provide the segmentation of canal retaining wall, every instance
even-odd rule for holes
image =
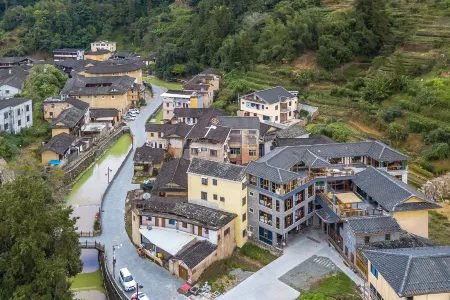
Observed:
[[[70,184],[74,182],[84,171],[88,170],[90,166],[100,158],[112,144],[118,140],[124,133],[129,133],[130,131],[129,127],[123,127],[118,130],[112,134],[100,144],[96,146],[92,149],[81,159],[76,164],[65,170],[64,181],[65,184]]]
[[[100,268],[102,275],[105,289],[108,300],[128,300],[128,298],[125,294],[118,286],[109,270],[107,266],[107,256],[105,252],[103,252],[99,251],[98,259],[99,259]]]

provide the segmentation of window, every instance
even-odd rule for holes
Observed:
[[[26,105],[26,110],[27,112],[30,111],[30,106],[28,105]]]
[[[253,192],[249,192],[249,195],[253,197],[254,195],[254,193]]]
[[[191,154],[193,154],[197,155],[198,153],[198,148],[192,148],[191,150]]]
[[[245,195],[242,199],[242,206],[245,206],[246,204],[246,199]]]
[[[202,185],[208,185],[208,178],[206,178],[202,177],[201,179]]]
[[[253,227],[254,226],[250,225],[248,226],[248,230],[252,232],[253,231]]]
[[[28,123],[29,121],[30,123],[30,116],[28,116],[26,118]]]
[[[249,212],[253,214],[254,213],[254,209],[253,208],[249,208]]]
[[[245,222],[246,220],[246,214],[245,212],[242,216],[242,222]]]
[[[370,242],[370,236],[365,236],[364,238],[365,244],[371,243]]]
[[[280,227],[280,218],[278,217],[276,217],[276,228],[279,229]]]
[[[213,200],[217,200],[218,199],[218,195],[217,194],[213,194]]]
[[[314,195],[314,184],[308,187],[308,197],[310,197]]]
[[[250,130],[247,132],[251,135],[256,135],[257,134],[257,130]]]
[[[15,110],[17,111],[17,115],[20,115],[20,109]]]
[[[217,150],[213,149],[210,149],[210,156],[217,156]]]
[[[264,206],[270,209],[272,209],[272,198],[263,194],[259,194],[259,204]]]
[[[207,200],[207,193],[202,191],[201,194],[201,199],[203,200]]]
[[[392,240],[391,239],[391,235],[390,234],[386,234],[385,236],[385,240],[388,241]]]
[[[249,156],[256,156],[256,150],[249,150]]]
[[[371,268],[370,270],[374,277],[378,279],[378,272],[376,268],[371,264]]]
[[[206,152],[207,150],[207,148],[201,148],[202,153],[203,152]]]
[[[413,300],[414,298],[412,295],[411,297],[407,297],[407,299],[405,300]]]
[[[4,115],[4,119],[8,119],[9,115],[8,112],[5,112]]]
[[[241,149],[239,148],[230,148],[230,154],[235,155],[240,155],[241,153]]]
[[[52,119],[53,117],[53,112],[50,112],[49,114]]]
[[[276,211],[279,212],[280,212],[280,201],[278,200],[276,200]]]
[[[212,184],[216,186],[217,186],[217,179],[212,179]]]
[[[292,208],[293,201],[292,196],[291,198],[285,199],[285,211],[287,211]]]
[[[278,105],[276,105],[275,108],[275,110],[278,110]]]
[[[166,103],[166,107],[169,107],[169,103]]]
[[[247,234],[247,230],[245,228],[243,231],[243,236],[242,234],[243,238],[245,238]]]
[[[5,130],[8,130],[9,126],[8,122],[7,124],[6,122],[4,125]]]
[[[5,90],[5,93],[8,94],[11,92],[9,90]]]
[[[153,132],[149,134],[151,135],[149,136],[154,137],[154,133]]]
[[[268,244],[272,244],[273,233],[270,231],[262,227],[259,227],[259,237],[260,241],[264,242]]]
[[[228,229],[225,229],[224,234],[225,236],[229,234],[230,234],[230,228],[226,228]]]
[[[133,215],[133,221],[135,221],[135,215]]]
[[[278,121],[278,116],[275,116],[275,121]]]
[[[147,216],[147,220],[150,221],[152,221],[152,217],[151,216]]]
[[[225,198],[224,197],[220,197],[220,201],[223,202],[225,202]]]
[[[257,183],[256,177],[252,175],[249,175],[249,183],[256,186],[256,181]]]
[[[18,120],[18,125],[20,128],[21,124],[21,120]]]
[[[102,99],[106,98],[104,97],[106,96],[102,96]]]
[[[175,220],[173,219],[169,219],[169,224],[171,225],[175,225]]]
[[[291,106],[292,102],[290,100],[289,102],[289,106]]]
[[[187,228],[187,223],[186,222],[182,222],[182,226],[183,228]]]

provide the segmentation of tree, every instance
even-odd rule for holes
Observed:
[[[392,123],[390,123],[386,132],[387,135],[390,140],[395,142],[402,141],[406,140],[408,136],[408,132],[407,129],[398,124],[394,122]]]
[[[31,70],[25,81],[24,86],[24,96],[29,97],[40,102],[50,96],[57,95],[64,86],[67,79],[67,75],[55,67],[51,65],[35,65]]]
[[[53,187],[47,180],[48,174],[40,170],[29,171],[25,173],[20,171],[13,181],[0,186],[0,217],[2,221],[0,229],[0,287],[0,299],[51,299],[71,300],[73,296],[66,276],[73,276],[81,272],[80,250],[78,246],[78,236],[75,230],[76,219],[70,217],[72,209],[53,197]]]

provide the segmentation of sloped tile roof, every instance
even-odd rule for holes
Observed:
[[[157,191],[165,188],[170,189],[174,189],[187,190],[188,185],[187,182],[187,172],[189,165],[190,161],[183,158],[173,159],[163,164],[156,181],[153,187],[153,191]],[[169,186],[168,184],[175,184],[179,186],[177,187]]]
[[[86,77],[81,75],[77,75],[73,77],[68,79],[64,87],[61,92],[61,94],[66,95],[71,95],[75,96],[84,95],[121,95],[132,89],[135,79],[131,77],[127,76],[110,76],[90,77]]]
[[[72,144],[76,139],[76,137],[72,135],[65,133],[60,133],[52,138],[48,143],[44,145],[43,150],[42,148],[41,153],[48,150],[56,153],[62,155],[69,149]]]
[[[126,72],[131,72],[135,71],[140,70],[145,66],[142,61],[134,59],[115,59],[111,60],[106,60],[108,61],[94,63],[94,66],[86,67],[85,72],[91,74],[108,74],[117,73],[116,75],[123,72],[124,76]]]
[[[281,130],[276,133],[276,136],[279,138],[297,138],[304,135],[308,134],[308,131],[303,127],[297,124],[294,124],[285,129]]]
[[[370,261],[378,271],[400,297],[442,293],[450,293],[450,247],[423,247],[421,248],[408,248],[394,249],[372,250],[366,250],[365,254]]]
[[[217,112],[217,115],[225,115],[227,114],[223,111],[219,109],[215,108],[176,108],[175,107],[174,112],[175,117],[188,118],[199,118],[206,114],[210,114],[214,112],[214,111]]]
[[[72,129],[80,120],[84,118],[85,112],[85,111],[80,109],[76,107],[72,107],[62,111],[58,116],[49,126],[49,127],[53,129],[58,128],[67,128]],[[58,123],[63,123],[63,125],[58,125]]]
[[[89,106],[90,105],[86,102],[85,102],[73,97],[69,97],[63,101],[67,102],[73,106],[78,108],[82,110],[86,110]]]
[[[350,229],[356,236],[363,235],[390,233],[403,232],[400,226],[394,218],[390,216],[378,216],[376,217],[368,217],[352,218],[346,219]]]
[[[244,167],[236,165],[218,162],[205,159],[197,158],[192,158],[191,162],[187,172],[190,173],[207,176],[224,179],[228,180],[233,181],[241,182],[245,175],[244,171]]]
[[[119,110],[118,110],[114,108],[91,108],[89,111],[91,119],[92,118],[100,118],[113,117],[117,117],[119,114]]]
[[[325,135],[314,135],[307,138],[276,138],[274,142],[275,146],[279,147],[290,146],[300,146],[313,145],[322,144],[337,143]]]
[[[258,117],[249,117],[229,116],[218,116],[217,118],[219,122],[218,125],[229,127],[233,129],[242,129],[259,130],[260,126],[260,122]]]
[[[201,240],[192,245],[178,253],[175,258],[184,262],[191,269],[195,267],[199,264],[216,250],[217,246],[205,240]]]
[[[152,148],[148,146],[144,145],[144,146],[136,148],[136,150],[133,159],[134,162],[152,162],[152,164],[161,164],[164,158],[165,150],[160,148]]]
[[[11,67],[13,68],[5,69],[0,69],[0,86],[4,85],[8,85],[14,87],[18,89],[22,89],[23,85],[24,82],[28,74],[26,71],[19,67]]]
[[[31,99],[23,98],[11,98],[7,99],[0,99],[0,110],[1,110],[8,107],[14,107],[21,104],[25,103],[29,101],[33,101]]]
[[[259,91],[243,96],[243,98],[250,97],[254,97],[254,101],[260,102],[268,104],[274,104],[280,102],[285,102],[286,100],[295,98],[296,97],[284,88],[280,86],[279,86],[268,89]]]

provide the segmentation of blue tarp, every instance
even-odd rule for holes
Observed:
[[[60,160],[50,160],[49,164],[53,166],[59,165],[60,164]]]

